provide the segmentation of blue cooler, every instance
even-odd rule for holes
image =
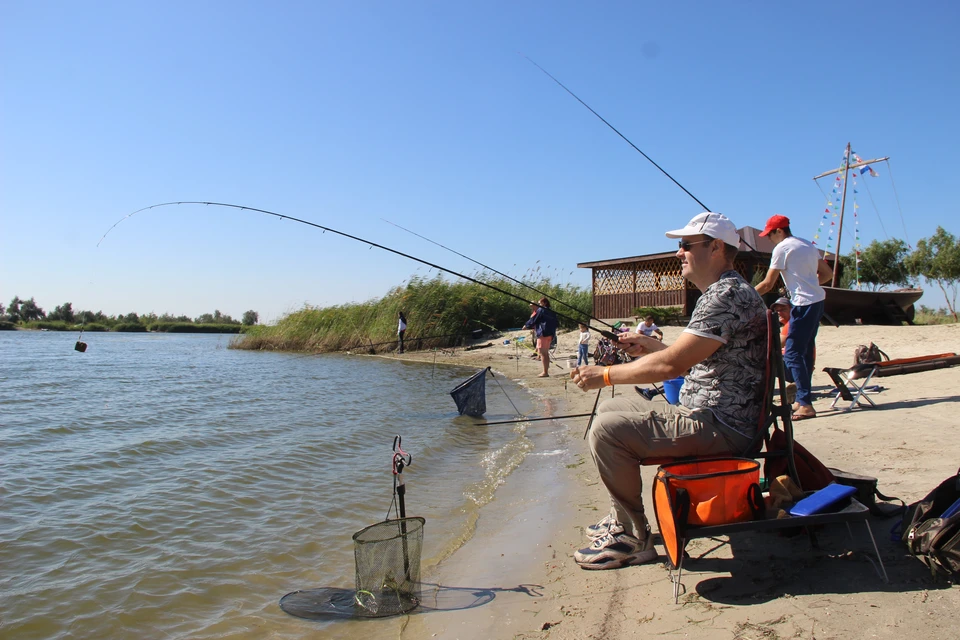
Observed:
[[[664,394],[669,404],[676,405],[679,403],[679,395],[685,378],[682,376],[669,380],[663,381]]]

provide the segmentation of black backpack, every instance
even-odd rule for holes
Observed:
[[[948,478],[922,500],[910,505],[905,513],[901,539],[906,545],[909,553],[917,557],[929,567],[933,576],[944,576],[956,581],[960,581],[960,469],[956,475]]]

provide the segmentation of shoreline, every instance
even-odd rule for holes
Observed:
[[[637,638],[655,635],[677,635],[693,638],[867,637],[892,638],[914,633],[930,638],[955,638],[952,614],[960,608],[960,587],[932,581],[926,568],[889,539],[889,529],[897,520],[873,518],[869,522],[891,581],[885,585],[868,560],[869,539],[859,526],[852,540],[843,527],[827,527],[818,534],[821,548],[812,550],[806,536],[784,538],[767,534],[743,534],[724,544],[709,539],[692,541],[687,547],[692,560],[684,568],[684,592],[675,605],[662,550],[658,562],[611,571],[583,571],[572,561],[572,552],[588,543],[582,529],[606,513],[607,499],[582,437],[586,418],[572,420],[553,430],[567,449],[552,468],[556,484],[548,491],[526,486],[536,448],[481,510],[474,537],[434,569],[437,584],[483,587],[492,598],[466,608],[458,591],[441,591],[436,611],[408,618],[399,637],[488,638]],[[960,401],[960,367],[879,379],[878,409],[829,410],[832,386],[822,367],[849,367],[855,345],[875,342],[893,358],[960,350],[960,324],[892,327],[864,326],[821,327],[817,342],[818,358],[813,383],[818,419],[795,423],[796,438],[827,465],[879,478],[879,491],[913,503],[958,469],[960,450],[952,419]],[[536,378],[540,365],[523,351],[518,363],[512,338],[528,332],[514,332],[490,341],[491,347],[439,355],[436,362],[491,368],[557,405],[552,414],[589,413],[597,395],[567,387],[566,357],[575,351],[576,332],[560,334],[558,352],[563,368],[551,366],[551,378]],[[433,351],[400,355],[402,359],[433,361]],[[642,467],[645,497],[656,468]],[[663,327],[666,343],[674,341],[682,327]],[[517,590],[521,584],[538,585],[537,590]]]

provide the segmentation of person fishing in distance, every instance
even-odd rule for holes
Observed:
[[[398,312],[398,329],[397,333],[398,337],[398,354],[404,354],[404,338],[407,327],[407,321],[404,313],[402,310]]]

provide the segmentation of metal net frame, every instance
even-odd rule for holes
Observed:
[[[387,520],[367,527],[354,534],[356,574],[356,604],[364,611],[362,615],[372,617],[385,617],[409,612],[420,604],[420,567],[425,519],[420,516]]]

